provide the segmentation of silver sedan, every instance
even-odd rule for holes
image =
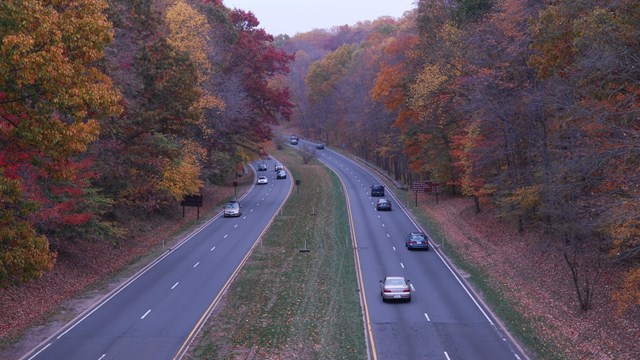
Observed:
[[[411,288],[409,284],[411,282],[403,277],[386,277],[382,280],[380,280],[380,293],[383,301],[390,300],[402,300],[411,301]]]

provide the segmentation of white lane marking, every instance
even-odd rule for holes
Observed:
[[[146,313],[145,311],[145,314],[140,318],[141,320],[145,318],[151,311],[151,309],[149,309],[149,311],[148,309]]]
[[[382,222],[382,226],[385,227],[385,224],[383,223]]]
[[[102,354],[102,356],[97,360],[101,360],[105,358],[106,356],[106,354]]]
[[[193,268],[197,267],[200,263],[201,262],[198,262],[194,264],[193,267]]]
[[[426,319],[426,320],[430,322],[431,321],[427,313],[424,313],[424,315]]]
[[[378,218],[382,218],[380,217],[382,216],[378,215],[377,214]]]
[[[390,237],[390,235],[388,233],[386,234],[389,239]]]
[[[414,284],[410,284],[411,289],[414,293],[416,291],[414,286],[412,285]]]
[[[392,247],[394,251],[397,251],[394,245],[393,247]]]
[[[401,262],[400,264],[403,269],[405,268],[404,264]]]
[[[243,220],[247,218],[247,216],[245,216],[244,215]]]
[[[216,247],[215,246],[211,248],[210,251],[211,253]]]
[[[264,201],[264,196],[262,199],[261,197],[261,201]]]
[[[235,223],[234,228],[237,228],[238,224],[236,224]]]
[[[176,282],[171,288],[171,290],[175,289],[178,285],[179,283],[180,282]]]
[[[254,210],[255,209],[251,209],[250,212],[253,212]],[[246,216],[245,217],[246,219]]]
[[[445,350],[444,354],[447,360],[450,360],[450,358],[447,352]]]
[[[228,236],[228,234],[227,234],[224,236],[225,240]]]
[[[31,360],[38,356],[39,354],[49,347],[52,343],[50,343],[45,346],[39,351],[29,358],[28,360]]]

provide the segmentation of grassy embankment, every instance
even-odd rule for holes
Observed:
[[[196,359],[276,358],[289,359],[366,359],[364,330],[344,196],[338,177],[316,161],[305,165],[294,149],[284,151],[277,151],[274,155],[286,164],[295,179],[301,180],[299,192],[296,188],[262,241],[243,268],[221,304],[210,318],[190,352],[189,357]],[[310,252],[300,252],[305,246]]]

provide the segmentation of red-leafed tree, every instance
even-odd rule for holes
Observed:
[[[275,78],[289,71],[288,63],[295,57],[275,47],[273,37],[260,28],[258,21],[252,13],[237,9],[230,10],[222,6],[209,3],[203,5],[203,12],[213,26],[211,38],[210,57],[213,63],[213,74],[211,80],[204,86],[206,90],[220,98],[225,103],[224,108],[207,110],[205,114],[205,126],[199,134],[200,140],[208,155],[209,163],[205,170],[210,180],[221,181],[220,167],[229,163],[246,161],[260,152],[260,144],[272,137],[270,126],[282,120],[289,120],[292,113],[289,90],[279,86]]]

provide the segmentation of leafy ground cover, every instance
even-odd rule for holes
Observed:
[[[245,266],[220,305],[214,312],[193,345],[188,356],[193,359],[367,359],[363,323],[348,225],[344,197],[340,183],[335,175],[315,161],[304,165],[300,156],[289,151],[275,153],[276,157],[284,162],[293,174],[294,179],[301,180],[300,191],[294,190],[281,213],[275,219],[270,229]]]

